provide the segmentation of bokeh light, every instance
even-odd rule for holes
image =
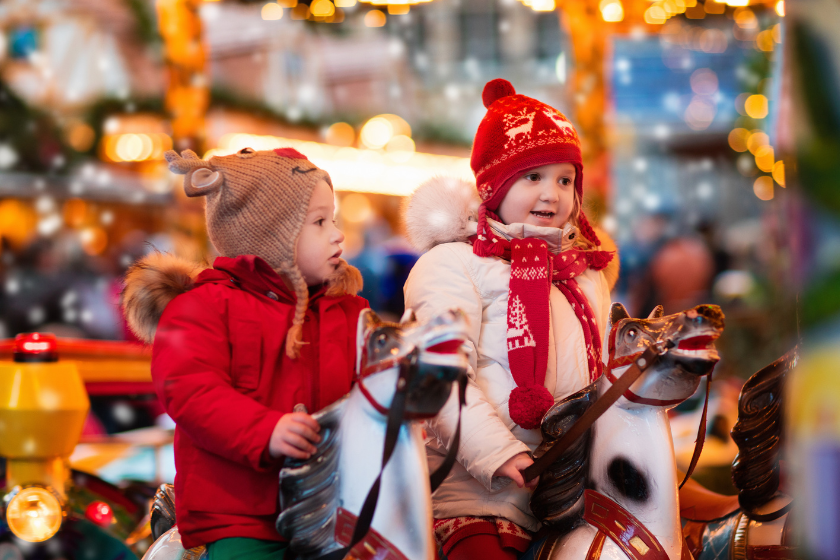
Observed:
[[[758,148],[755,153],[756,165],[762,172],[772,172],[775,163],[774,154],[774,150],[772,146],[766,145]]]
[[[390,121],[380,116],[368,120],[362,128],[360,134],[360,139],[363,145],[371,149],[382,149],[394,135],[394,131]]]
[[[696,94],[703,95],[712,95],[718,91],[718,78],[714,71],[708,68],[701,68],[694,71],[690,78],[690,84],[692,89]]]
[[[283,15],[283,8],[275,2],[271,2],[264,5],[261,10],[261,19],[268,21],[274,21],[282,19]]]
[[[624,18],[624,9],[620,0],[602,0],[599,6],[603,20],[606,22],[621,22]]]
[[[760,199],[765,201],[773,199],[774,195],[774,188],[773,179],[770,177],[765,175],[757,178],[753,185],[754,194]]]
[[[754,130],[750,135],[747,141],[747,146],[750,152],[755,155],[760,147],[769,145],[769,138],[767,134],[762,131],[758,130]]]
[[[768,113],[768,100],[764,95],[758,94],[751,95],[746,99],[744,107],[748,116],[755,119],[761,119],[766,117]]]
[[[330,126],[325,133],[325,139],[328,144],[339,146],[352,146],[355,141],[355,130],[350,124],[343,122],[338,122]]]
[[[323,17],[325,18],[331,16],[335,13],[335,5],[329,0],[315,0],[311,5],[310,9],[312,16],[317,17]]]
[[[386,22],[386,17],[384,13],[380,10],[375,9],[367,12],[364,17],[364,23],[366,27],[376,28],[377,27],[383,27]]]
[[[774,163],[772,174],[773,178],[780,186],[784,187],[786,186],[785,181],[785,169],[783,161],[780,160]]]
[[[744,152],[748,150],[747,142],[751,133],[749,130],[742,128],[736,128],[729,133],[728,140],[730,147],[735,151],[740,152]]]
[[[372,215],[373,211],[367,196],[357,193],[351,193],[341,199],[340,212],[342,217],[349,222],[360,223],[367,221]]]

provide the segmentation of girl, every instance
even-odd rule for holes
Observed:
[[[475,188],[463,182],[438,178],[420,187],[409,203],[406,214],[408,234],[419,249],[427,251],[415,265],[405,286],[405,302],[422,320],[446,308],[460,308],[471,318],[469,387],[462,422],[462,438],[455,467],[433,497],[436,539],[450,560],[480,557],[484,560],[513,559],[526,548],[539,523],[530,512],[529,497],[536,480],[526,485],[520,471],[532,464],[531,453],[541,441],[539,421],[552,404],[593,382],[601,373],[601,345],[610,305],[610,289],[617,276],[617,260],[612,252],[605,251],[582,211],[582,165],[579,139],[573,126],[560,112],[534,99],[516,94],[510,82],[495,79],[484,87],[483,101],[488,110],[476,133],[471,160],[480,200],[475,199]],[[427,450],[431,470],[441,462],[455,432],[457,413],[456,399],[451,399],[442,413],[428,424]]]

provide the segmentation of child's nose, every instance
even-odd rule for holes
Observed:
[[[559,200],[559,196],[558,189],[553,186],[554,185],[550,185],[542,190],[540,198],[542,201],[551,203],[555,202]]]
[[[336,227],[333,235],[334,243],[340,244],[341,243],[345,240],[345,236],[343,232],[337,228]]]

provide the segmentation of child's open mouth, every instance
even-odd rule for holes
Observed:
[[[530,213],[540,218],[546,219],[550,219],[554,217],[555,213],[553,212],[549,212],[531,211]]]

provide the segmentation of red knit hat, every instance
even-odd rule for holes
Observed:
[[[486,83],[482,96],[483,102],[488,111],[479,126],[474,141],[471,158],[471,166],[475,175],[479,194],[489,210],[496,210],[516,176],[525,170],[548,164],[567,162],[574,164],[576,171],[575,186],[578,196],[582,198],[582,161],[579,138],[574,127],[564,115],[553,108],[535,99],[516,93],[511,83],[503,79],[496,79]]]

